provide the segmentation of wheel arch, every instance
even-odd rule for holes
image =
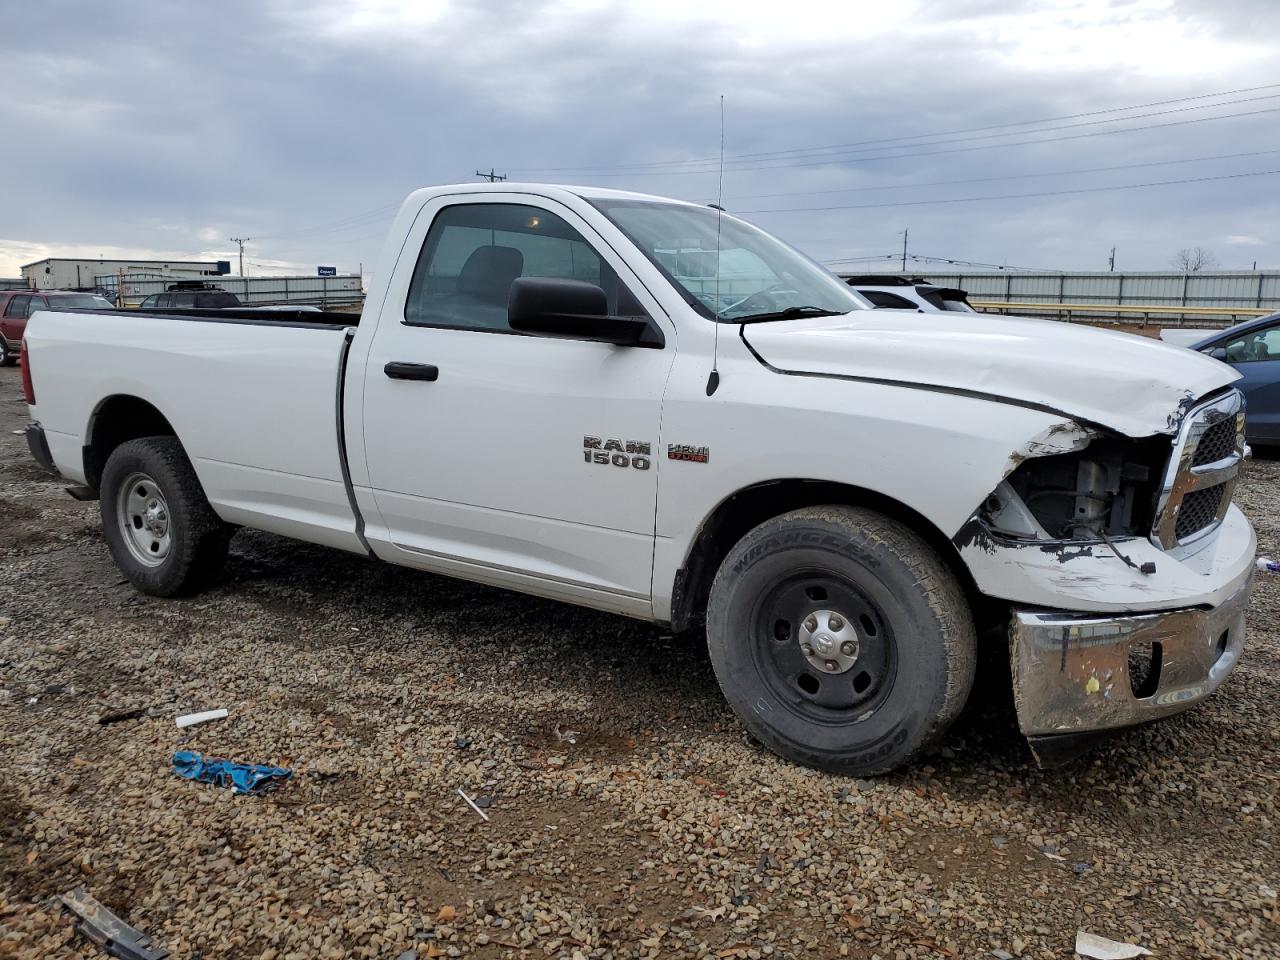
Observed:
[[[178,436],[167,417],[152,403],[135,395],[115,394],[105,398],[95,407],[87,426],[83,451],[83,463],[87,486],[98,494],[103,470],[112,452],[126,441],[149,436]]]
[[[875,511],[902,523],[920,536],[935,550],[960,583],[967,596],[975,599],[979,596],[975,582],[950,538],[921,513],[908,505],[880,492],[850,484],[801,478],[789,478],[760,482],[740,489],[721,500],[701,523],[681,566],[676,572],[671,595],[671,629],[678,632],[686,629],[704,615],[713,579],[728,551],[751,529],[777,516],[806,507],[824,505],[858,506]]]

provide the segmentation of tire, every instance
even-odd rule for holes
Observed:
[[[942,559],[921,537],[899,522],[860,507],[827,506],[802,509],[774,518],[753,529],[729,551],[713,582],[706,616],[710,659],[724,695],[750,733],[766,747],[794,762],[846,775],[871,776],[901,767],[942,736],[963,708],[974,679],[976,652],[975,626],[963,590]]]
[[[4,367],[13,366],[17,361],[17,357],[13,351],[9,348],[7,341],[3,336],[0,336],[0,366]]]
[[[116,564],[132,584],[143,593],[164,597],[191,594],[215,580],[226,558],[232,528],[219,519],[210,506],[184,450],[176,437],[161,436],[129,440],[115,449],[107,460],[100,486],[100,508],[105,536]]]

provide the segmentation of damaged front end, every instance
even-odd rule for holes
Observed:
[[[1230,501],[1245,451],[1243,400],[1233,389],[1178,411],[1170,434],[1132,438],[1067,422],[1030,444],[1012,459],[1006,476],[954,538],[982,593],[1013,602],[1009,636],[1015,700],[1020,728],[1044,763],[1073,754],[1088,735],[1158,719],[1186,708],[1209,695],[1233,668],[1241,650],[1255,545],[1252,528]]]

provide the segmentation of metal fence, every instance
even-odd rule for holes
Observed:
[[[361,277],[354,274],[328,277],[310,276],[259,277],[241,277],[223,276],[211,279],[211,285],[234,294],[246,305],[305,304],[327,307],[360,303],[364,300]],[[174,278],[151,275],[127,274],[122,277],[109,274],[95,277],[95,286],[114,301],[122,288],[125,305],[136,306],[145,297],[155,293],[163,293],[175,282]]]
[[[23,290],[28,289],[29,285],[25,278],[0,278],[0,290]]]
[[[925,277],[932,283],[964,289],[971,300],[1028,303],[1106,304],[1152,308],[1161,305],[1183,307],[1232,307],[1254,310],[1280,311],[1280,272],[1256,271],[1224,271],[1185,273],[1165,272],[1076,272],[1038,273],[1015,271],[952,272],[927,271],[896,275]]]

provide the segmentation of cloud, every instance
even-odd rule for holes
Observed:
[[[1249,235],[1230,235],[1225,238],[1225,244],[1236,246],[1262,246],[1266,245],[1266,241],[1258,237]]]
[[[518,177],[588,182],[706,201],[716,197],[715,163],[719,145],[718,96],[726,95],[726,194],[734,207],[793,207],[893,201],[907,206],[760,214],[755,219],[822,259],[892,251],[904,226],[923,252],[955,258],[1054,267],[1097,267],[1114,244],[1125,267],[1162,269],[1173,248],[1247,235],[1280,213],[1279,176],[1091,194],[944,204],[941,200],[1280,169],[1278,113],[1192,123],[1197,117],[1280,107],[1280,88],[1148,109],[1184,111],[1118,124],[1121,113],[1062,121],[1088,125],[1054,134],[1028,134],[1054,124],[1011,124],[1265,84],[1277,54],[1276,5],[1265,1],[931,0],[850,10],[847,4],[804,2],[743,8],[736,0],[634,4],[603,0],[528,3],[334,0],[309,5],[223,0],[215,14],[153,0],[108,9],[55,0],[9,9],[0,48],[6,79],[0,126],[22,149],[0,149],[0,181],[7,185],[0,233],[0,277],[42,254],[114,249],[171,256],[230,255],[229,235],[254,237],[245,255],[253,263],[371,269],[399,199],[419,185],[470,180],[489,166]],[[1131,165],[1266,150],[1275,155],[1148,167]],[[1249,256],[1280,261],[1276,242],[1265,239]],[[799,156],[778,152],[833,144],[860,146]],[[1105,129],[1172,122],[1182,125],[1094,136]],[[1221,100],[1273,97],[1215,109]]]

